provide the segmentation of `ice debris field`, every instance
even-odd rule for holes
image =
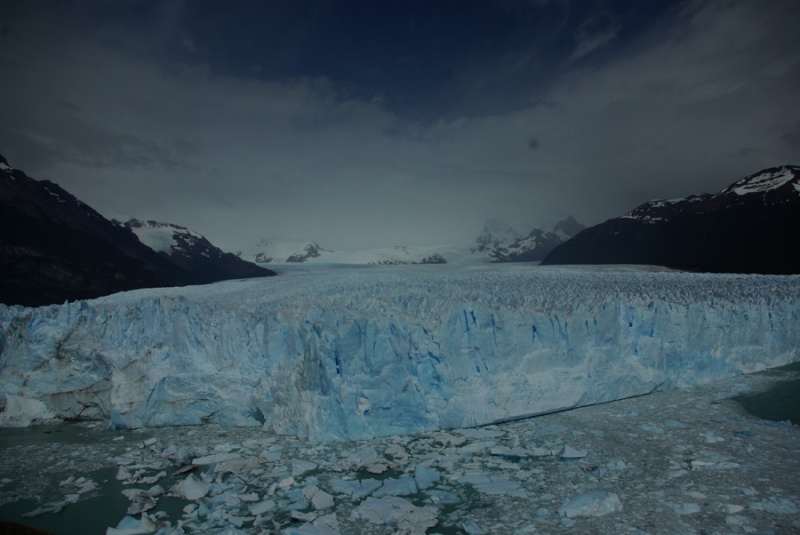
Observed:
[[[272,278],[229,282],[194,287],[134,291],[93,300],[39,308],[0,307],[0,371],[4,408],[0,415],[2,426],[22,426],[55,418],[108,421],[116,429],[182,425],[262,426],[266,430],[316,441],[349,440],[479,426],[692,385],[790,363],[800,358],[800,277],[695,274],[624,269],[547,268],[523,265],[511,267],[480,266],[443,269],[437,266],[295,272]]]
[[[315,443],[254,428],[233,428],[214,425],[113,431],[98,423],[78,423],[0,430],[0,520],[12,520],[64,535],[202,534],[307,535],[409,535],[568,534],[581,533],[670,535],[793,534],[800,532],[800,428],[787,422],[772,422],[745,415],[731,397],[798,380],[798,371],[769,371],[539,417],[489,426],[364,440]]]

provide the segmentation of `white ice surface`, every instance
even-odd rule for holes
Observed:
[[[300,268],[274,277],[183,288],[138,290],[89,301],[40,308],[0,307],[0,387],[4,395],[40,401],[49,415],[106,419],[119,428],[205,423],[248,426],[261,425],[278,432],[323,440],[372,437],[478,425],[618,399],[664,389],[693,385],[796,361],[800,344],[800,277],[692,274],[616,268],[549,268],[519,265],[377,267],[327,271]]]

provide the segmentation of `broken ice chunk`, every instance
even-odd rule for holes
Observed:
[[[311,522],[317,518],[317,516],[315,513],[307,512],[303,512],[296,510],[292,510],[290,513],[290,518],[293,520],[298,521]]]
[[[496,446],[496,441],[480,441],[478,442],[472,442],[458,448],[458,453],[464,455],[479,453],[481,453],[485,450]]]
[[[196,458],[192,460],[192,465],[202,465],[219,463],[230,460],[234,459],[238,459],[242,456],[236,453],[219,453]]]
[[[190,474],[185,480],[173,486],[172,491],[173,493],[190,501],[197,500],[206,496],[210,490],[211,484],[203,481],[199,481]]]
[[[471,428],[459,429],[455,430],[455,432],[472,439],[476,439],[495,438],[503,436],[505,434],[502,431],[494,430],[485,427],[481,428]]]
[[[349,466],[354,469],[359,469],[367,467],[370,465],[381,462],[385,462],[385,459],[377,453],[377,450],[373,447],[367,447],[353,454],[349,458]]]
[[[366,478],[368,479],[354,480],[334,479],[330,480],[331,490],[336,493],[351,495],[353,500],[359,500],[369,495],[381,486],[382,482],[376,479]]]
[[[695,503],[672,503],[668,505],[677,514],[682,516],[694,514],[700,512],[701,509],[699,505]]]
[[[459,482],[470,484],[480,492],[491,495],[503,495],[519,497],[526,497],[527,493],[515,482],[511,480],[506,476],[502,475],[470,474],[460,478]]]
[[[439,481],[440,477],[440,473],[436,470],[420,464],[415,467],[414,478],[417,488],[422,490],[427,488]]]
[[[401,532],[412,534],[424,534],[428,528],[432,527],[438,523],[438,512],[436,508],[429,506],[417,507],[407,500],[403,498],[392,496],[387,496],[380,499],[369,497],[352,512],[352,518],[366,520],[374,524],[383,524],[397,528]]]
[[[579,450],[568,445],[564,445],[564,446],[559,455],[561,460],[574,460],[584,458],[589,454],[586,450]]]
[[[239,474],[252,471],[260,467],[262,464],[261,460],[257,458],[238,458],[226,460],[218,463],[214,468],[214,472]]]
[[[132,478],[130,472],[124,467],[126,466],[120,466],[116,475],[114,479],[122,481]]]
[[[469,535],[484,535],[489,533],[488,528],[479,524],[474,521],[470,519],[466,519],[462,524],[463,530]]]
[[[300,459],[296,459],[292,461],[292,477],[297,478],[317,468],[318,464],[314,462]]]
[[[606,467],[611,470],[623,470],[628,468],[625,462],[621,460],[614,460],[607,463]]]
[[[761,501],[749,504],[751,509],[758,510],[770,513],[783,514],[795,514],[798,509],[792,501],[786,499],[775,497],[767,497]]]
[[[48,513],[59,513],[68,504],[65,502],[51,502],[34,510],[23,514],[22,515],[23,518],[31,518],[39,516]]]
[[[431,503],[452,504],[458,503],[462,500],[456,495],[446,491],[434,489],[425,491],[428,496],[430,496]]]
[[[334,506],[333,496],[326,492],[320,489],[316,485],[312,485],[303,489],[303,495],[308,499],[309,499],[316,510],[328,508]]]
[[[413,478],[407,475],[405,475],[398,478],[392,478],[384,480],[382,487],[376,490],[372,495],[377,498],[383,496],[397,496],[413,494],[417,492],[417,487]]]
[[[720,508],[724,513],[731,514],[735,514],[740,512],[744,510],[744,506],[733,504],[720,504]]]
[[[142,515],[142,519],[138,520],[131,516],[125,516],[118,524],[115,528],[108,527],[105,535],[146,535],[154,533],[159,529],[146,515]]]
[[[739,468],[740,466],[738,463],[726,461],[708,460],[692,460],[690,464],[693,471],[694,470],[704,469],[723,470],[728,469]]]
[[[593,517],[602,516],[614,512],[622,511],[623,506],[616,494],[603,491],[592,491],[586,493],[580,494],[565,502],[558,510],[558,514],[569,519],[579,517]]]
[[[260,515],[265,513],[275,508],[277,504],[274,500],[268,499],[263,501],[249,505],[248,508],[251,514],[256,515]]]

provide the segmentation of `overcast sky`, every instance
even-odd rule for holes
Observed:
[[[713,191],[762,168],[800,161],[800,3],[796,0],[701,1],[455,0],[76,1],[0,0],[0,153],[35,179],[51,179],[108,217],[157,219],[190,227],[227,250],[273,235],[314,240],[333,250],[390,245],[466,244],[477,236],[487,218],[501,218],[522,232],[571,214],[588,226],[622,214],[645,201]]]

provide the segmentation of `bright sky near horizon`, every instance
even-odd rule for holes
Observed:
[[[274,234],[317,241],[326,248],[347,249],[393,245],[462,244],[474,240],[487,218],[502,218],[522,232],[571,214],[588,226],[619,215],[646,201],[714,191],[763,168],[800,161],[800,1],[700,0],[631,2],[626,0],[354,0],[114,1],[0,0],[0,153],[35,179],[51,179],[108,217],[153,219],[188,226],[228,250]]]

